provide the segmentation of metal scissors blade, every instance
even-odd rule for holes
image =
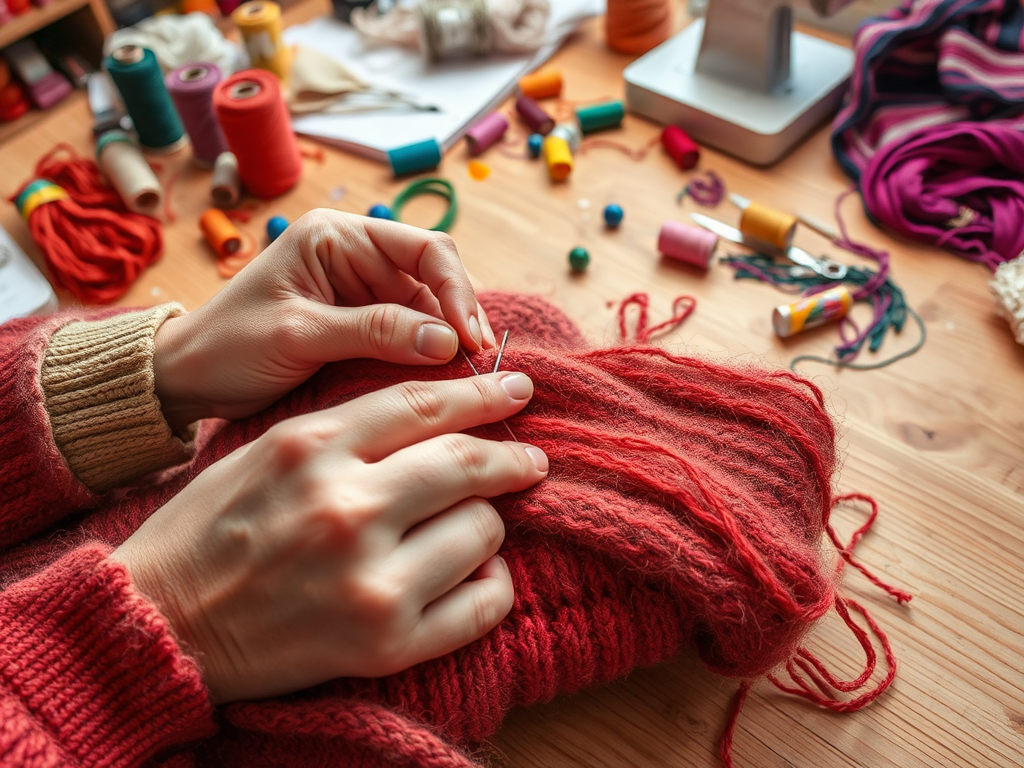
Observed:
[[[794,246],[785,249],[781,249],[765,241],[745,235],[738,229],[701,213],[689,213],[695,223],[725,239],[771,256],[785,258],[793,263],[811,270],[815,273],[829,279],[842,280],[847,276],[847,266],[826,257],[816,258],[804,250]]]

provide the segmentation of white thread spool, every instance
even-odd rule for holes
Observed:
[[[98,138],[96,152],[97,164],[105,177],[116,190],[127,208],[136,213],[153,216],[157,213],[162,201],[162,188],[157,178],[139,148],[126,132],[115,130],[103,134]]]
[[[460,58],[486,56],[493,49],[493,37],[485,0],[422,0],[419,6],[421,16],[423,49],[429,61],[442,61]]]
[[[557,136],[561,138],[568,144],[569,148],[573,155],[577,153],[580,147],[582,140],[582,131],[576,122],[561,122],[556,124],[549,134],[551,136]]]
[[[232,152],[223,152],[215,160],[211,183],[211,195],[216,206],[223,209],[233,208],[237,206],[241,197],[241,187],[237,157]]]

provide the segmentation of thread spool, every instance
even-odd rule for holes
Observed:
[[[606,42],[609,48],[622,53],[633,54],[645,53],[668,39],[672,32],[673,15],[670,0],[608,0],[605,19]]]
[[[211,167],[219,155],[227,150],[227,144],[213,109],[213,91],[222,78],[221,70],[214,63],[186,64],[171,71],[165,79],[165,84],[192,143],[194,160],[202,167]]]
[[[666,152],[681,170],[690,170],[696,166],[700,157],[700,147],[679,126],[669,125],[661,132],[661,142]]]
[[[239,177],[237,157],[231,152],[223,152],[217,158],[214,165],[211,183],[211,196],[216,207],[223,209],[229,209],[237,206],[241,198],[241,185]]]
[[[549,135],[557,136],[565,141],[568,145],[571,153],[574,155],[579,151],[582,140],[582,133],[577,123],[573,122],[565,122],[556,124]]]
[[[560,71],[551,67],[546,67],[527,75],[520,79],[518,85],[521,95],[534,99],[554,98],[560,96],[563,88],[563,79]]]
[[[199,224],[206,240],[219,258],[224,258],[238,253],[242,246],[242,239],[241,234],[224,212],[218,209],[213,208],[205,210],[200,219]]]
[[[551,132],[555,125],[554,119],[543,110],[535,100],[527,96],[519,95],[514,105],[518,115],[532,132],[545,136]]]
[[[718,236],[700,227],[683,224],[669,219],[663,225],[659,233],[657,249],[666,256],[702,269],[708,269],[719,240]]]
[[[440,147],[434,138],[424,141],[389,150],[387,155],[393,171],[396,177],[433,169],[441,163],[441,152]]]
[[[773,310],[772,322],[775,333],[782,339],[800,332],[846,316],[853,304],[853,297],[847,286],[840,285],[817,294],[811,295],[791,304],[778,306]]]
[[[127,208],[136,213],[155,216],[162,202],[162,188],[157,178],[137,145],[125,131],[113,130],[105,133],[98,138],[96,145],[96,155],[97,163],[102,173],[115,189]]]
[[[133,122],[143,149],[160,153],[169,153],[180,149],[187,140],[185,130],[166,87],[159,65],[153,52],[138,45],[125,45],[116,49],[106,58],[104,65],[119,91],[127,111]]]
[[[625,109],[622,101],[617,100],[576,108],[576,118],[581,130],[584,135],[597,131],[620,126],[625,115]]]
[[[480,57],[488,55],[494,47],[492,27],[484,0],[421,0],[418,7],[421,15],[423,51],[428,61],[435,62],[471,57]]]
[[[553,132],[543,140],[542,150],[551,180],[557,182],[565,181],[571,173],[573,166],[573,155],[567,140]]]
[[[213,98],[214,108],[230,149],[237,159],[239,177],[242,185],[250,194],[263,199],[279,196],[296,185],[301,175],[301,156],[281,93],[278,78],[268,71],[256,69],[235,73],[216,86]]]
[[[281,7],[270,0],[253,0],[237,7],[231,14],[231,18],[240,30],[253,67],[271,72],[281,79],[288,78],[291,62],[291,50],[284,44],[282,33]]]
[[[742,210],[739,228],[744,235],[766,242],[780,249],[786,249],[791,246],[798,221],[796,216],[751,201]]]
[[[495,112],[485,117],[468,130],[466,134],[466,141],[471,155],[478,155],[502,138],[509,126],[508,120],[502,114]]]

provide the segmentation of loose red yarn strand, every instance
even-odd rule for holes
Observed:
[[[677,327],[692,313],[696,306],[696,298],[684,294],[676,298],[673,303],[673,315],[669,320],[648,328],[648,318],[649,296],[645,293],[634,293],[621,302],[618,312],[620,339],[625,342],[629,340],[630,334],[627,328],[627,309],[631,306],[638,306],[639,314],[633,336],[636,342],[642,344],[647,343],[657,334],[671,330]]]

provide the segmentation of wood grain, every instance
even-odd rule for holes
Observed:
[[[837,371],[810,362],[802,369],[826,390],[841,428],[845,459],[836,490],[869,492],[883,505],[881,518],[858,552],[876,573],[915,594],[910,606],[900,607],[854,572],[847,576],[843,592],[863,602],[888,632],[900,662],[894,688],[868,709],[845,717],[824,712],[759,683],[740,718],[734,749],[738,766],[992,768],[1024,765],[1024,403],[1024,353],[995,311],[984,269],[941,252],[894,239],[871,227],[852,197],[843,210],[854,237],[892,252],[892,276],[927,323],[928,340],[920,354],[875,372]],[[687,179],[659,150],[638,163],[612,150],[596,149],[579,159],[569,184],[552,187],[541,164],[491,151],[484,158],[493,172],[483,183],[469,179],[462,145],[446,156],[438,173],[455,183],[461,207],[453,235],[470,270],[482,286],[542,294],[566,310],[598,343],[616,340],[616,304],[634,290],[650,293],[655,321],[668,315],[673,297],[686,293],[698,298],[697,311],[664,342],[672,348],[733,360],[757,358],[778,366],[803,353],[828,354],[837,337],[831,327],[780,341],[771,333],[770,310],[785,297],[769,286],[735,281],[724,266],[704,273],[661,260],[654,249],[661,222],[684,216],[674,197]],[[724,714],[737,685],[705,673],[694,658],[687,656],[656,669],[640,670],[615,684],[512,714],[492,745],[493,754],[517,768],[714,766]],[[174,299],[194,309],[222,286],[196,223],[207,199],[208,174],[192,167],[184,155],[162,160],[164,179],[175,174],[172,201],[177,220],[166,228],[166,255],[128,292],[123,305],[148,305]],[[731,192],[830,221],[834,197],[849,185],[830,155],[825,127],[770,171],[754,168],[707,150],[701,164],[722,174]],[[256,237],[269,214],[294,218],[319,205],[363,214],[373,202],[389,202],[400,188],[384,167],[327,148],[323,163],[307,160],[301,185],[269,205],[247,228]],[[621,69],[630,59],[606,51],[596,21],[566,47],[555,60],[566,76],[568,99],[582,101],[622,95]],[[58,141],[91,152],[86,108],[79,100],[1,148],[4,194],[29,177],[36,159]],[[840,621],[828,619],[807,640],[835,668],[850,675],[860,666],[860,650]],[[658,134],[658,127],[629,115],[617,138],[637,148]],[[625,222],[618,232],[605,232],[600,217],[602,205],[615,200],[625,208]],[[431,200],[410,203],[406,217],[414,224],[432,224],[441,209]],[[583,276],[570,275],[566,253],[578,244],[590,249],[593,263]],[[0,221],[31,253],[36,254],[11,205],[0,210]],[[917,331],[910,325],[899,338],[887,340],[880,357],[912,345]],[[851,531],[864,510],[845,507],[835,517],[841,531]],[[798,242],[813,251],[829,250],[819,237],[802,231]],[[308,16],[322,6],[309,2],[300,8]],[[715,215],[736,220],[726,204]]]

